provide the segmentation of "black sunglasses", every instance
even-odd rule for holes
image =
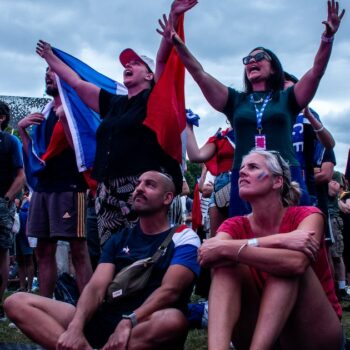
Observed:
[[[259,62],[263,60],[264,59],[271,61],[271,57],[265,52],[263,51],[258,53],[254,55],[249,55],[243,58],[242,60],[244,65],[246,65],[253,59],[256,61],[254,62]]]

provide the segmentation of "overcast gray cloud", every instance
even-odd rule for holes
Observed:
[[[122,68],[117,60],[119,52],[126,47],[132,47],[141,52],[155,56],[160,39],[156,32],[157,22],[162,13],[168,12],[171,0],[63,0],[54,2],[45,0],[0,0],[0,30],[2,34],[0,44],[0,95],[43,96],[43,79],[45,64],[35,53],[35,44],[40,37],[53,45],[83,60],[101,72],[117,80],[122,77]],[[311,67],[323,29],[322,21],[326,19],[326,0],[216,0],[203,0],[186,15],[185,25],[186,39],[189,46],[208,72],[226,84],[241,89],[243,69],[240,59],[253,48],[262,45],[271,49],[279,56],[286,70],[300,77]],[[323,121],[333,134],[337,142],[336,151],[339,170],[344,170],[349,143],[350,117],[350,72],[349,68],[350,58],[349,13],[347,13],[335,41],[331,61],[314,100],[311,105],[319,112]],[[202,116],[202,126],[196,130],[200,144],[220,126],[225,126],[225,118],[210,107],[191,78],[186,76],[186,95],[187,105]],[[349,4],[342,1],[341,6]]]

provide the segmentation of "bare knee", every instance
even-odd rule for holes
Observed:
[[[3,307],[4,307],[5,312],[9,319],[14,320],[15,318],[19,318],[23,314],[23,310],[30,304],[30,299],[35,296],[28,293],[20,292],[13,294],[5,299]]]
[[[182,312],[176,309],[168,309],[154,312],[148,321],[142,323],[132,332],[128,347],[128,350],[153,349],[162,349],[169,344],[183,344],[186,338],[188,330],[188,323]]]

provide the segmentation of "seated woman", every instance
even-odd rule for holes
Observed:
[[[270,349],[277,345],[282,349],[340,349],[342,341],[341,316],[341,309],[335,294],[333,282],[329,266],[323,237],[324,227],[324,219],[319,209],[312,207],[294,207],[299,197],[298,185],[290,181],[290,172],[287,164],[277,152],[254,150],[243,158],[239,176],[239,195],[252,205],[252,213],[246,216],[230,218],[221,225],[216,236],[204,242],[199,251],[199,261],[201,265],[213,267],[212,282],[209,299],[209,349],[226,350],[232,339],[236,349]]]

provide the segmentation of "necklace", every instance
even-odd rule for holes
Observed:
[[[259,104],[263,102],[264,102],[265,96],[267,95],[263,94],[265,95],[263,96],[257,100],[255,100],[255,98],[254,93],[251,93],[250,96],[251,96],[250,101],[255,104]],[[269,99],[270,101],[270,97],[269,95]]]
[[[255,104],[258,104],[263,102],[265,100],[261,97],[260,99],[256,100],[255,101],[254,96],[251,101],[252,102]]]

